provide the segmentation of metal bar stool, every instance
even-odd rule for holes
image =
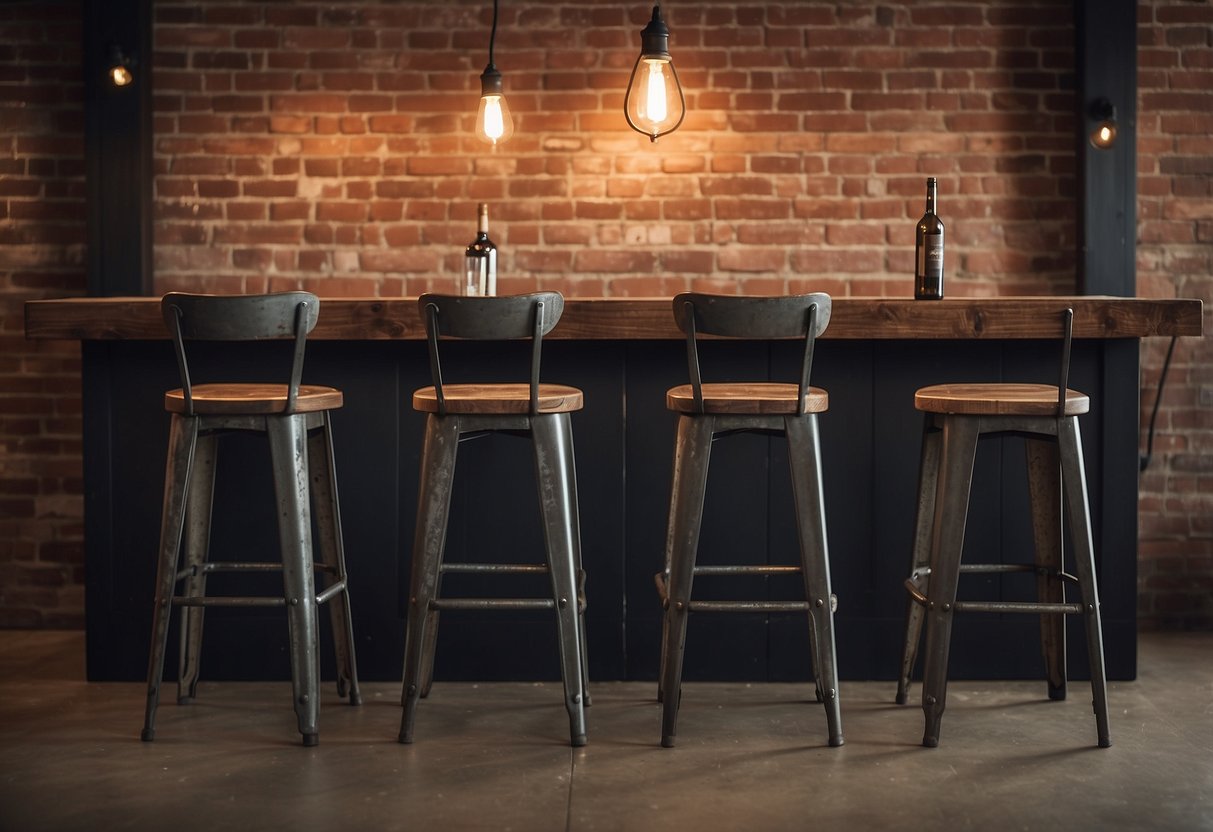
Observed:
[[[917,510],[910,577],[905,582],[910,596],[897,702],[905,704],[925,616],[926,646],[923,682],[924,746],[937,747],[945,704],[949,647],[954,612],[1028,613],[1041,615],[1041,639],[1051,700],[1066,698],[1065,614],[1081,614],[1085,619],[1090,672],[1099,747],[1110,746],[1104,659],[1092,533],[1078,416],[1089,412],[1089,397],[1068,387],[1073,311],[1067,308],[1058,312],[1062,352],[1059,384],[944,384],[917,389],[914,407],[925,414]],[[1007,434],[1025,437],[1035,556],[1034,564],[961,564],[961,560],[974,460],[978,439]],[[957,601],[959,574],[1018,572],[1036,573],[1037,601]],[[1063,562],[1063,500],[1068,519],[1077,576],[1065,573]],[[1066,602],[1064,584],[1078,583],[1082,602]]]
[[[412,743],[418,699],[428,694],[431,683],[439,613],[444,610],[555,609],[563,680],[572,746],[586,744],[585,707],[589,704],[584,622],[585,600],[570,414],[583,408],[583,393],[575,387],[539,383],[542,339],[560,320],[565,300],[557,291],[498,297],[464,297],[427,294],[418,299],[418,309],[426,329],[433,384],[413,392],[413,409],[428,414],[421,463],[405,653],[400,743]],[[492,432],[527,437],[532,441],[547,555],[546,564],[444,564],[443,559],[452,486],[459,443]],[[439,354],[439,340],[446,337],[483,340],[531,339],[530,380],[523,383],[445,384]],[[451,572],[503,574],[549,573],[552,589],[550,598],[442,598],[439,593],[442,574]]]
[[[812,662],[818,699],[824,701],[830,746],[843,745],[833,622],[834,602],[830,584],[817,414],[828,410],[828,392],[809,385],[815,339],[825,330],[831,315],[831,297],[822,293],[785,297],[750,297],[682,293],[673,299],[673,314],[686,338],[690,383],[667,390],[666,407],[678,415],[665,569],[655,577],[665,611],[658,697],[663,703],[662,746],[673,747],[675,740],[688,613],[694,611],[727,612],[774,612],[799,611],[808,612]],[[695,566],[712,443],[721,437],[746,432],[783,435],[787,440],[800,544],[801,566]],[[800,379],[794,383],[760,382],[704,383],[701,377],[696,338],[700,334],[752,339],[803,338],[804,348]],[[690,594],[695,575],[775,575],[800,571],[804,582],[806,601],[693,601]]]
[[[338,693],[356,706],[360,701],[338,501],[329,412],[343,405],[340,389],[301,384],[305,341],[318,319],[319,298],[309,292],[290,292],[266,295],[214,296],[169,293],[161,300],[162,315],[174,343],[182,387],[165,393],[165,409],[172,414],[168,454],[143,741],[153,740],[172,606],[181,606],[178,704],[190,703],[196,697],[204,611],[207,606],[281,606],[287,610],[294,707],[305,747],[318,744],[318,605],[329,600],[336,655]],[[213,562],[208,559],[211,513],[219,437],[237,431],[264,433],[268,439],[277,501],[281,563]],[[186,341],[247,341],[293,338],[293,356],[289,380],[284,384],[192,383]],[[281,597],[207,596],[207,576],[219,572],[257,572],[282,571],[284,587]],[[318,528],[318,561],[313,556],[312,511]],[[184,565],[178,565],[184,537]],[[315,571],[323,576],[317,589]]]

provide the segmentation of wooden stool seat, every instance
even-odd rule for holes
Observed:
[[[194,412],[201,415],[263,415],[284,414],[287,405],[288,386],[284,384],[252,384],[248,383],[230,384],[214,383],[196,385],[191,388],[191,397]],[[316,412],[337,409],[343,407],[343,392],[337,389],[323,386],[301,385],[298,389],[294,412]],[[189,408],[183,388],[167,391],[164,401],[165,409],[172,413],[186,414]]]
[[[933,385],[918,389],[915,394],[915,406],[918,411],[942,414],[1029,416],[1057,416],[1059,401],[1059,391],[1056,385],[1016,383],[963,383]],[[1066,395],[1065,416],[1075,416],[1089,413],[1090,399],[1086,394],[1067,388]]]
[[[798,385],[790,383],[764,383],[702,383],[702,412],[697,406],[692,385],[681,385],[668,390],[666,396],[667,409],[680,413],[797,415]],[[814,413],[825,413],[828,409],[828,393],[823,389],[812,387],[805,391],[803,399],[803,412]]]
[[[494,384],[443,384],[445,409],[447,413],[473,415],[527,414],[530,410],[530,389],[527,383],[498,383]],[[583,392],[575,387],[556,384],[539,384],[537,413],[569,413],[583,409]],[[415,391],[413,395],[413,408],[419,412],[439,413],[439,402],[435,386],[429,386]]]

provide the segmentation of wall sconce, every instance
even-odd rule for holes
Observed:
[[[1089,111],[1090,117],[1097,123],[1089,135],[1090,144],[1097,149],[1108,149],[1114,145],[1117,134],[1116,107],[1107,99],[1101,97],[1092,102]]]
[[[107,75],[111,83],[117,87],[126,87],[133,83],[134,77],[132,69],[135,65],[134,59],[126,55],[118,45],[110,45]]]
[[[632,71],[625,97],[624,108],[628,125],[636,131],[649,136],[651,142],[678,129],[685,116],[685,99],[668,48],[669,30],[661,16],[659,3],[653,7],[651,20],[641,33],[642,48]]]
[[[482,91],[476,121],[476,135],[479,140],[494,147],[510,138],[513,133],[513,122],[508,105],[503,94],[502,76],[495,66],[493,61],[495,39],[498,17],[498,0],[494,0],[488,64],[480,77]]]

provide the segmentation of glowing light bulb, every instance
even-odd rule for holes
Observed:
[[[120,64],[112,67],[109,72],[111,82],[116,86],[121,87],[129,85],[133,82],[133,75],[128,67]]]
[[[494,147],[510,138],[513,132],[513,122],[508,105],[502,91],[502,79],[500,73],[490,65],[482,76],[482,92],[476,120],[476,135],[479,140]]]
[[[1090,144],[1097,149],[1110,149],[1116,141],[1118,130],[1115,106],[1105,98],[1100,98],[1091,103],[1089,110],[1089,116],[1097,123],[1089,135]]]
[[[662,61],[645,61],[645,70],[647,74],[646,93],[641,106],[641,116],[649,121],[653,125],[660,124],[666,120],[668,113],[668,107]]]
[[[685,115],[685,101],[668,48],[669,30],[661,16],[660,5],[656,5],[650,22],[641,33],[642,48],[633,69],[625,97],[625,118],[631,128],[648,136],[652,141],[677,129]]]
[[[504,127],[501,102],[501,97],[495,96],[486,98],[485,102],[484,131],[485,135],[491,142],[496,143],[504,135]]]

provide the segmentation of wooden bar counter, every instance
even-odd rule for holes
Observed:
[[[823,338],[841,339],[1040,338],[1045,331],[1040,318],[1041,310],[1065,301],[1075,309],[1074,335],[1078,338],[1131,338],[1164,335],[1201,335],[1202,301],[1081,296],[1069,297],[962,298],[930,302],[882,298],[834,297],[832,319]],[[156,339],[168,337],[160,317],[158,298],[115,297],[33,301],[26,304],[26,333],[29,338],[88,339]],[[560,324],[549,337],[565,339],[677,339],[682,337],[673,321],[668,298],[569,298]],[[322,298],[322,315],[310,338],[324,340],[422,339],[424,335],[414,298]]]
[[[1091,413],[1082,419],[1110,679],[1132,679],[1136,672],[1136,558],[1139,451],[1139,338],[1202,335],[1201,301],[1082,297],[915,300],[838,297],[814,362],[814,383],[830,392],[830,409],[820,421],[841,674],[848,679],[893,679],[898,671],[921,427],[912,396],[918,386],[956,381],[1055,381],[1059,348],[1043,312],[1065,302],[1075,310],[1075,340],[1070,386],[1091,395]],[[664,390],[686,380],[685,350],[666,299],[568,299],[564,317],[544,349],[544,379],[583,388],[587,407],[574,418],[592,680],[656,678],[662,614],[651,579],[662,563],[674,422],[664,407]],[[162,407],[163,390],[177,386],[175,360],[154,298],[81,298],[26,303],[26,337],[82,340],[88,661],[90,679],[138,679],[145,673],[168,421]],[[318,325],[309,342],[305,380],[343,388],[346,405],[335,414],[336,457],[360,671],[365,679],[399,679],[423,417],[409,407],[411,390],[429,383],[424,340],[413,298],[323,299]],[[785,451],[779,440],[746,435],[718,443],[706,500],[700,562],[791,563],[797,550]],[[448,538],[449,559],[538,560],[542,544],[533,490],[517,486],[517,469],[533,469],[526,443],[492,436],[462,447]],[[451,614],[441,619],[438,679],[559,678],[551,622],[545,613]],[[688,663],[703,679],[808,679],[803,616],[704,616],[692,617]],[[1032,548],[1021,441],[1009,437],[982,445],[966,543],[984,562],[1029,560]],[[212,554],[247,545],[276,552],[274,509],[264,448],[231,436],[220,455]],[[202,670],[203,679],[289,678],[281,616],[253,610],[208,611]],[[954,678],[1041,678],[1042,669],[1035,618],[976,616],[967,619],[952,650]],[[712,366],[767,367],[772,377],[794,377],[800,357],[795,343],[719,342]],[[478,345],[455,343],[444,364],[451,378],[496,381],[509,360],[526,361],[525,344],[501,343],[487,363]],[[261,360],[240,363],[220,344],[209,360],[232,380],[253,380],[264,371]],[[982,576],[981,597],[1018,597],[1033,590],[1031,578]],[[800,580],[755,579],[745,597],[797,598]],[[1069,640],[1076,679],[1086,665],[1081,626],[1073,625]],[[454,586],[467,576],[449,575],[451,592],[488,595],[500,591],[491,583]],[[707,576],[696,582],[697,597],[729,596]],[[498,473],[509,468],[511,490],[498,488]]]

